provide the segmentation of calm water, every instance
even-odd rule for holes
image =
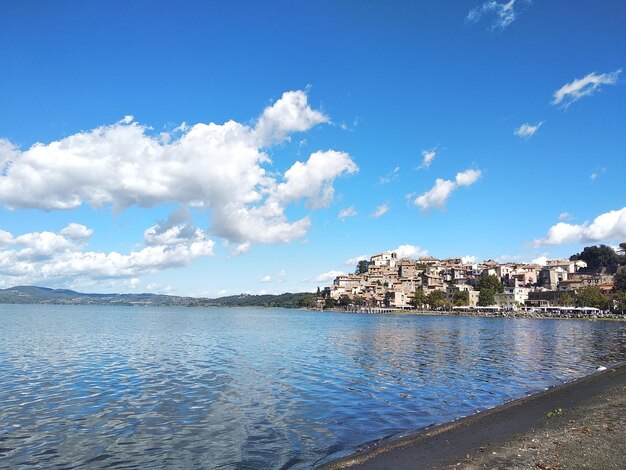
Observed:
[[[388,436],[396,437],[416,429],[450,420],[591,372],[599,365],[626,360],[626,323],[610,322],[488,319],[468,317],[356,315],[283,310],[41,306],[0,305],[0,467],[15,467],[21,464],[68,467],[281,468],[307,468],[347,454],[364,444]]]

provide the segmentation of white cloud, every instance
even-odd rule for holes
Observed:
[[[417,197],[412,203],[423,210],[427,210],[433,207],[441,209],[445,207],[447,201],[450,196],[458,187],[465,186],[469,186],[475,183],[481,177],[482,171],[478,170],[469,169],[456,174],[455,181],[445,180],[440,178],[436,179],[435,184],[430,190]]]
[[[151,283],[146,286],[146,291],[151,293],[163,295],[170,295],[174,292],[174,288],[169,285],[164,285],[156,283]],[[102,283],[98,281],[98,285],[102,285]],[[118,282],[117,280],[113,282]]]
[[[379,184],[386,184],[390,183],[398,178],[399,176],[400,167],[397,166],[390,172],[387,175],[379,177]]]
[[[288,139],[291,132],[302,132],[329,120],[324,114],[309,107],[305,91],[285,92],[277,102],[265,109],[255,125],[247,125],[229,121],[223,124],[201,123],[177,128],[166,137],[149,135],[150,128],[126,118],[114,124],[75,134],[64,139],[47,144],[37,143],[22,152],[8,141],[0,139],[0,168],[4,176],[0,180],[0,202],[10,209],[33,208],[48,210],[71,210],[85,204],[95,208],[109,205],[119,212],[131,206],[150,207],[172,202],[206,209],[211,212],[212,233],[249,249],[251,243],[275,243],[288,242],[303,237],[312,222],[308,216],[294,221],[288,220],[284,210],[288,204],[304,199],[311,208],[327,205],[333,197],[333,181],[339,176],[356,172],[358,168],[348,154],[331,150],[312,153],[306,162],[295,162],[283,176],[268,173],[265,168],[272,161],[262,149]],[[177,237],[185,234],[171,232],[163,237]]]
[[[412,258],[428,256],[428,251],[420,248],[419,246],[410,245],[409,243],[405,245],[401,245],[397,248],[391,251],[395,252],[398,259],[407,258]]]
[[[461,258],[463,264],[471,264],[476,263],[477,259],[477,257],[472,255],[466,255]]]
[[[339,276],[344,275],[344,272],[335,270],[332,270],[321,274],[315,277],[307,277],[301,280],[303,282],[332,282],[335,278]]]
[[[343,221],[347,218],[353,217],[357,215],[357,213],[353,206],[350,206],[339,211],[338,218],[342,221]]]
[[[546,256],[544,255],[536,258],[532,259],[530,263],[532,264],[536,264],[540,266],[544,266],[547,264],[547,260],[550,259]]]
[[[255,131],[256,136],[265,144],[269,144],[282,141],[286,139],[291,132],[303,132],[321,123],[329,122],[329,118],[322,113],[309,107],[306,93],[302,91],[290,91],[284,93],[278,101],[265,109],[256,126]]]
[[[313,207],[326,207],[332,199],[334,191],[332,185],[333,180],[338,176],[344,173],[353,174],[359,169],[346,153],[329,150],[314,152],[306,163],[295,162],[290,169],[285,172],[285,182],[278,185],[275,198],[283,204],[307,198]],[[270,202],[274,202],[272,197]]]
[[[470,10],[466,18],[467,21],[474,23],[478,22],[483,16],[489,16],[492,12],[495,16],[490,27],[491,30],[502,30],[512,23],[516,18],[514,7],[516,0],[510,0],[509,2],[499,3],[494,0],[489,0],[481,5]]]
[[[567,212],[562,212],[559,216],[559,220],[571,220],[573,217]]]
[[[356,257],[350,258],[345,261],[345,264],[351,266],[355,266],[357,265],[359,261],[366,261],[370,259],[370,255],[362,255]]]
[[[201,229],[193,229],[193,235],[174,240],[170,237],[162,244],[147,244],[143,249],[126,254],[86,251],[85,247],[92,233],[91,229],[79,224],[71,224],[57,233],[49,232],[36,232],[26,233],[15,237],[7,231],[0,231],[0,274],[9,278],[12,284],[31,283],[72,278],[86,286],[92,280],[119,278],[135,278],[140,275],[157,272],[164,269],[184,266],[201,256],[212,256],[214,244]],[[156,226],[147,230],[146,234],[157,231]]]
[[[462,172],[456,173],[456,182],[457,186],[469,186],[475,183],[481,176],[481,171],[479,170],[469,169]]]
[[[287,275],[287,271],[283,269],[279,271],[276,275],[277,276],[273,276],[269,274],[260,279],[260,282],[265,283],[274,282],[272,281],[280,283],[283,282]]]
[[[569,105],[583,97],[592,95],[599,90],[602,85],[612,85],[616,83],[619,75],[623,70],[619,69],[613,72],[603,74],[591,73],[580,79],[576,79],[571,82],[566,84],[554,92],[552,104],[556,105],[563,103],[564,108],[569,106]]]
[[[597,172],[592,172],[590,176],[590,180],[593,181],[595,181],[596,180],[598,175]]]
[[[248,252],[249,251],[251,247],[251,243],[246,241],[246,242],[238,244],[232,254],[235,256],[238,256]]]
[[[221,296],[225,296],[228,292],[228,290],[224,289],[220,289],[222,290],[218,291],[216,295],[219,297]]]
[[[544,123],[544,120],[534,125],[527,123],[522,124],[521,126],[514,131],[514,135],[521,137],[532,137],[537,131]]]
[[[390,207],[387,203],[382,203],[384,204],[378,205],[376,209],[370,216],[374,218],[379,218],[385,214],[389,211]]]
[[[582,224],[569,224],[564,222],[560,222],[550,228],[545,238],[539,239],[534,241],[534,245],[557,245],[571,243],[602,242],[607,242],[613,240],[626,240],[626,207],[621,209],[610,211],[600,215],[594,219],[592,223],[586,222]]]
[[[423,158],[422,163],[419,168],[421,168],[425,169],[429,168],[432,162],[436,156],[436,148],[429,150],[423,150],[422,152],[422,156]]]

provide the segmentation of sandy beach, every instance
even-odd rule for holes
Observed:
[[[626,363],[588,376],[456,421],[431,428],[388,444],[382,444],[326,465],[324,469],[493,469],[534,469],[553,470],[573,468],[620,469],[626,468]]]

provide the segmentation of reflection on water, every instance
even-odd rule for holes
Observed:
[[[41,467],[91,467],[307,468],[347,454],[365,443],[457,418],[591,372],[599,365],[626,360],[626,323],[581,321],[488,319],[469,317],[355,315],[284,310],[37,306],[0,306],[0,467],[34,464]]]

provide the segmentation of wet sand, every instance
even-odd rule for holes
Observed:
[[[551,470],[575,468],[614,469],[626,469],[626,363],[591,375],[456,421],[431,428],[391,443],[378,446],[326,465],[324,469],[472,469],[534,469]]]

